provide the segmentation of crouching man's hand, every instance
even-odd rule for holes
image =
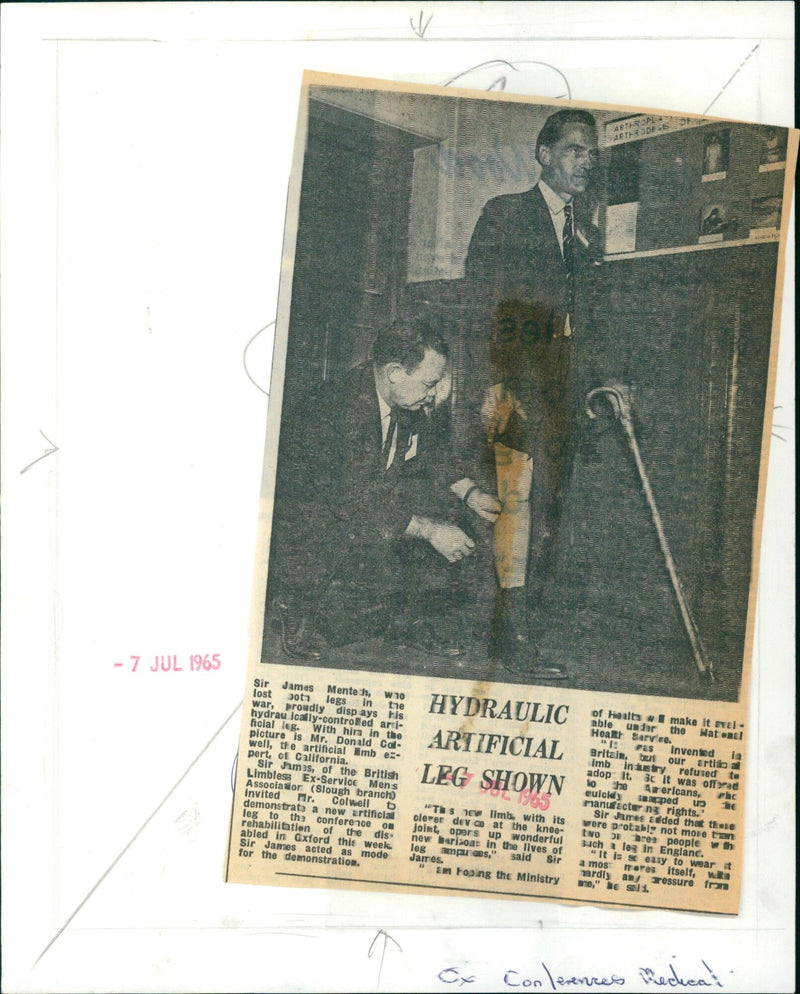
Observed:
[[[482,518],[491,523],[495,522],[502,510],[502,505],[494,495],[482,489],[467,476],[451,484],[450,490],[475,513]]]
[[[478,515],[493,524],[496,521],[502,509],[500,501],[492,494],[476,488],[471,492],[467,498],[466,503],[469,508]]]
[[[472,554],[475,549],[475,542],[459,528],[455,525],[422,517],[414,516],[405,532],[406,536],[420,538],[429,542],[435,550],[449,562],[453,563],[461,560]]]

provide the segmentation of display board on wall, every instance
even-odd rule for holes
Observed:
[[[642,115],[608,122],[605,127],[607,194],[605,209],[605,251],[610,257],[637,252],[673,251],[711,245],[744,244],[757,241],[777,240],[780,223],[787,129],[760,127],[742,123],[699,123],[687,119]],[[680,210],[676,209],[675,191],[680,189]]]

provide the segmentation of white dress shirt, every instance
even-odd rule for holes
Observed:
[[[537,184],[543,196],[548,207],[561,252],[563,258],[563,242],[566,219],[564,209],[567,203],[572,203],[572,198],[566,201],[541,179]],[[568,338],[571,334],[570,317],[568,313],[563,331],[563,335]],[[575,235],[574,210],[573,212],[572,224],[573,230],[573,238]]]

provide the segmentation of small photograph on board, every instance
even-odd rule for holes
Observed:
[[[739,223],[734,219],[729,217],[729,212],[727,206],[721,203],[716,203],[703,208],[701,212],[699,242],[701,244],[718,241],[722,241],[725,237],[735,234]]]
[[[608,205],[606,213],[606,234],[605,249],[608,254],[630,253],[636,250],[636,228],[639,206],[638,202]]]
[[[709,182],[726,178],[729,161],[729,152],[730,132],[729,128],[708,133],[704,138],[703,153],[703,167],[702,182]]]
[[[761,136],[760,143],[759,172],[764,172],[785,169],[788,132],[784,129],[776,128],[767,128]]]
[[[782,204],[782,197],[777,195],[752,199],[751,207],[751,238],[777,238],[781,224]]]

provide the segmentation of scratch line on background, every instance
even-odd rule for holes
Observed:
[[[20,471],[20,475],[24,474],[29,469],[38,462],[50,455],[58,451],[58,447],[40,430],[40,433],[44,439],[48,442],[51,448],[47,449],[44,453],[27,465]]]
[[[273,320],[256,332],[248,342],[245,347],[242,356],[242,360],[244,371],[248,378],[258,390],[268,397],[270,392],[263,389],[250,373],[247,364],[247,357],[248,351],[255,340],[265,331],[276,324],[276,320]]]
[[[227,717],[222,724],[203,747],[176,782],[96,882],[56,933],[33,964],[34,968],[64,932],[79,912],[86,904],[92,896],[162,808],[234,716],[242,706],[243,698]]]
[[[710,109],[745,66],[752,56],[760,46],[760,42],[757,43],[739,65],[730,78],[711,102],[702,114],[707,114]]]
[[[519,66],[537,65],[551,69],[561,77],[566,87],[566,98],[571,100],[571,89],[568,79],[562,71],[552,64],[535,60],[522,60],[515,64],[502,59],[492,59],[473,66],[448,79],[442,86],[450,86],[463,77],[476,70],[492,66],[504,66],[515,72],[520,72]],[[501,89],[505,90],[505,77],[501,76],[490,85],[490,90],[495,88],[496,84],[502,82]]]

